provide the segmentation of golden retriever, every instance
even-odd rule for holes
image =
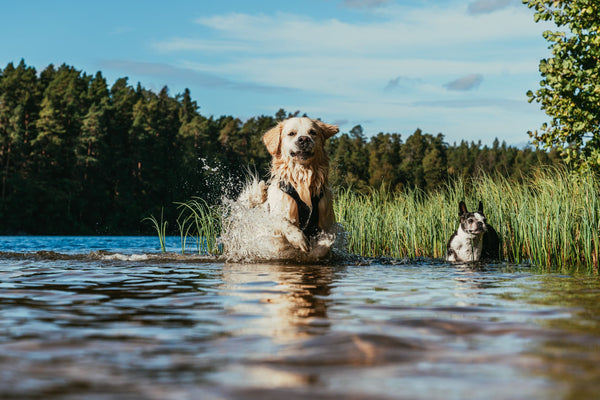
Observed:
[[[313,258],[321,258],[328,254],[332,244],[331,240],[319,242],[318,238],[322,233],[333,235],[335,221],[331,191],[328,185],[329,160],[324,148],[325,141],[340,131],[339,127],[303,117],[284,120],[264,134],[263,142],[272,157],[271,176],[268,186],[263,182],[259,183],[260,188],[247,194],[251,206],[264,205],[275,220],[275,235],[285,242],[303,253],[310,253]]]

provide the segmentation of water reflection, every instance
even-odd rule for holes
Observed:
[[[596,276],[576,276],[542,275],[538,277],[539,286],[523,290],[521,300],[530,303],[558,306],[569,313],[564,313],[562,318],[557,318],[542,320],[540,324],[550,330],[560,332],[560,334],[540,341],[532,346],[531,352],[544,360],[536,367],[536,373],[560,382],[567,388],[564,399],[572,399],[597,398],[600,388],[600,278]]]
[[[333,280],[340,267],[317,265],[227,264],[222,267],[222,283],[220,287],[225,295],[237,298],[227,306],[228,311],[238,316],[245,315],[251,317],[248,324],[244,324],[243,333],[270,334],[279,341],[292,340],[302,336],[326,333],[330,325],[328,318],[328,297],[331,293]]]
[[[453,264],[453,274],[450,276],[455,283],[455,291],[454,296],[462,301],[456,301],[456,306],[467,307],[479,302],[483,295],[488,295],[493,294],[499,297],[501,302],[510,299],[512,293],[519,292],[519,289],[512,287],[511,283],[520,277],[518,273],[508,266],[500,265],[473,263],[467,264]],[[490,304],[496,305],[496,301]]]

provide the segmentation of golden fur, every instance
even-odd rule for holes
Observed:
[[[319,204],[319,230],[330,233],[335,222],[331,192],[327,184],[329,165],[329,161],[324,148],[325,141],[339,131],[337,126],[306,118],[291,118],[281,122],[276,126],[265,133],[263,137],[263,142],[272,156],[271,175],[270,184],[266,194],[266,201],[270,213],[282,218],[281,233],[292,246],[306,252],[310,250],[309,241],[299,227],[298,207],[293,198],[279,188],[279,182],[283,181],[292,185],[303,202],[311,207],[311,198],[322,194]]]

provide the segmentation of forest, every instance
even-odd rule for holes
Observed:
[[[51,65],[39,72],[21,60],[20,64],[9,63],[0,73],[0,234],[54,234],[95,235],[152,233],[152,228],[141,220],[153,214],[177,212],[172,203],[199,197],[211,204],[219,203],[223,196],[234,197],[250,172],[267,178],[270,157],[260,139],[264,132],[285,118],[304,114],[279,110],[272,116],[263,115],[244,120],[231,116],[204,116],[189,90],[172,96],[166,86],[158,92],[131,85],[125,77],[109,85],[101,72],[91,75],[65,64],[58,67]],[[358,125],[331,138],[327,148],[331,162],[330,182],[335,191],[343,187],[365,193],[372,188],[397,191],[416,188],[432,192],[457,179],[497,174],[518,182],[535,168],[562,164],[557,152],[512,147],[496,138],[491,147],[478,142],[445,143],[443,133],[429,134],[418,129],[406,136],[400,133],[367,133]]]

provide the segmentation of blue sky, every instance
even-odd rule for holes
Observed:
[[[538,60],[549,56],[548,45],[540,35],[549,27],[533,22],[533,12],[517,0],[407,0],[275,0],[164,1],[104,0],[100,2],[54,0],[7,2],[0,13],[0,68],[21,59],[40,71],[50,64],[67,64],[91,74],[101,70],[111,86],[117,78],[128,77],[131,84],[157,90],[167,85],[172,96],[189,88],[203,115],[233,115],[242,119],[263,114],[272,115],[280,108],[304,113],[338,125],[343,133],[360,123],[368,136],[379,132],[400,133],[405,138],[419,128],[428,133],[443,133],[450,144],[465,139],[491,144],[495,137],[514,145],[524,145],[529,139],[526,131],[538,128],[547,118],[537,104],[528,104],[525,92],[539,86]]]

